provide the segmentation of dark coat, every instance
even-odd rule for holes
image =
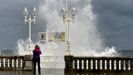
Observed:
[[[41,51],[40,49],[34,49],[33,52],[33,62],[39,62],[40,61],[40,57]]]

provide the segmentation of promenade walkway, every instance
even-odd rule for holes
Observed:
[[[64,70],[62,69],[42,69],[41,71],[41,75],[64,75]],[[32,75],[34,74],[30,71],[0,71],[0,75]],[[38,75],[38,74],[39,73],[35,74]]]
[[[41,70],[42,74],[40,75],[133,75],[133,72],[125,72],[121,71],[120,73],[120,71],[112,72],[100,72],[96,71],[87,73],[83,73],[69,74],[64,74],[64,70],[62,69],[43,69]],[[30,71],[0,71],[0,75],[32,75],[34,74]],[[36,75],[38,75],[37,73]]]

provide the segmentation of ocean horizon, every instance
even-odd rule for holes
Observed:
[[[10,56],[19,55],[18,51],[19,52],[20,51],[15,50],[11,50],[7,49],[8,50],[0,50],[0,55],[5,55],[6,57],[6,55]],[[121,56],[126,57],[133,57],[133,50],[116,50],[118,54],[119,53]]]

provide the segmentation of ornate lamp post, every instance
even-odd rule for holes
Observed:
[[[29,31],[28,44],[28,48],[31,53],[31,46],[32,48],[31,44],[32,46],[31,33],[31,29],[32,21],[35,25],[36,17],[36,8],[34,6],[33,11],[34,12],[30,13],[29,12],[26,7],[24,10],[24,16],[25,20],[24,20],[26,25],[27,21],[29,25]]]
[[[72,10],[68,10],[66,6],[66,8],[63,8],[62,12],[63,10],[63,16],[62,14],[63,21],[67,26],[67,43],[66,41],[67,45],[66,55],[72,55],[71,50],[71,46],[70,48],[71,43],[70,38],[70,23],[73,22],[74,24],[74,21],[76,13],[76,9],[74,7]]]

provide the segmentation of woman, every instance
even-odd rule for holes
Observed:
[[[37,45],[36,45],[34,50],[33,51],[33,63],[34,75],[36,75],[36,63],[38,63],[38,71],[39,75],[41,75],[40,60],[40,57],[41,51],[39,46]]]

